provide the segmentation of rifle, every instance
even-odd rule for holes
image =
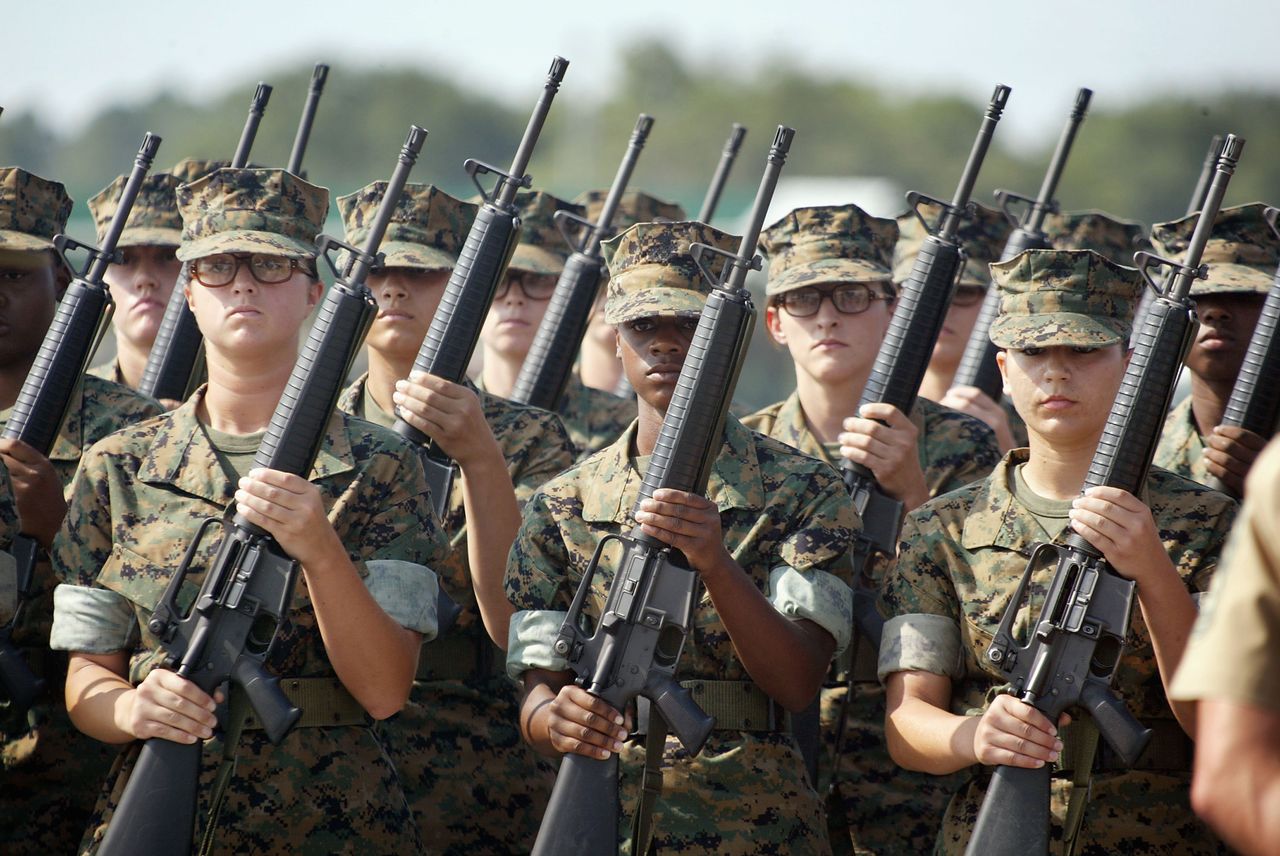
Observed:
[[[210,694],[229,680],[242,689],[271,742],[280,744],[301,715],[264,666],[290,606],[299,566],[266,531],[246,521],[231,504],[223,517],[204,520],[147,625],[166,650],[165,665]],[[427,132],[412,125],[363,249],[354,248],[324,234],[317,239],[317,247],[338,277],[325,298],[254,459],[253,465],[307,477],[322,443],[341,388],[376,311],[376,303],[365,282],[369,271],[379,263],[378,248]],[[100,847],[103,856],[140,853],[185,856],[191,851],[202,746],[152,738],[145,741]],[[179,604],[180,591],[207,531],[221,526],[221,540],[193,606],[185,610]],[[339,247],[353,259],[344,278],[328,254]]]
[[[690,753],[697,755],[715,724],[674,676],[697,600],[699,578],[681,553],[636,527],[626,536],[609,534],[597,545],[554,644],[555,651],[566,658],[579,684],[620,710],[642,695]],[[713,287],[701,315],[640,489],[637,505],[662,487],[702,494],[723,439],[725,419],[755,319],[755,309],[745,283],[748,271],[762,267],[755,247],[795,130],[779,125],[746,231],[736,255],[699,243],[689,249],[700,270]],[[603,760],[570,753],[564,756],[532,851],[533,856],[596,855],[617,852],[619,809],[617,754]],[[605,545],[614,540],[624,548],[602,615],[591,638],[585,636],[578,623]],[[702,259],[712,253],[726,259],[720,276],[714,275]]]
[[[709,224],[717,208],[722,191],[747,131],[746,127],[734,122],[732,128],[704,199],[697,219],[701,222]]]
[[[1136,585],[1115,572],[1099,550],[1069,528],[1056,542],[1036,544],[1022,578],[987,651],[987,659],[1011,681],[1013,694],[1056,723],[1062,711],[1079,704],[1090,713],[1100,733],[1125,763],[1133,764],[1144,749],[1152,733],[1138,722],[1110,687],[1128,633]],[[1207,276],[1200,260],[1245,141],[1228,134],[1183,264],[1141,251],[1134,256],[1145,280],[1158,294],[1135,340],[1135,347],[1082,488],[1109,485],[1137,494],[1145,483],[1178,372],[1198,326],[1189,294],[1193,280]],[[1035,769],[998,766],[993,774],[966,854],[1048,854],[1051,767]],[[1040,614],[1026,646],[1015,641],[1012,628],[1035,570],[1057,563]],[[1173,272],[1159,285],[1150,270],[1159,265]]]
[[[462,382],[496,290],[519,240],[521,221],[514,201],[517,190],[531,186],[533,180],[525,171],[569,62],[558,55],[552,61],[544,86],[508,172],[471,158],[463,166],[484,199],[471,228],[412,369],[428,373],[455,383]],[[392,429],[422,450],[422,459],[437,516],[444,519],[456,465],[432,439],[398,417]],[[497,183],[492,193],[487,192],[478,177],[483,174],[497,175]]]
[[[586,330],[604,271],[601,256],[601,243],[613,236],[615,214],[653,123],[652,117],[641,113],[630,137],[627,148],[596,224],[565,210],[556,211],[554,217],[557,226],[574,251],[566,262],[545,314],[515,384],[511,400],[556,412]],[[570,234],[571,227],[578,235]]]
[[[291,174],[302,177],[302,162],[313,125],[316,111],[330,69],[327,64],[317,63],[314,68],[308,93],[286,169]]]
[[[1221,425],[1241,427],[1269,440],[1276,432],[1280,422],[1280,388],[1274,380],[1280,372],[1280,342],[1275,335],[1280,324],[1280,268],[1278,268],[1271,288],[1267,295],[1230,397],[1224,411]],[[1280,208],[1268,207],[1263,215],[1273,231],[1280,239]],[[1211,477],[1208,486],[1231,495],[1231,491],[1219,479]]]
[[[948,308],[955,284],[963,268],[963,255],[957,235],[961,220],[969,212],[972,189],[1011,90],[1007,86],[997,85],[988,106],[953,200],[950,204],[912,191],[906,195],[910,207],[928,233],[898,299],[898,304],[859,402],[858,410],[868,403],[887,402],[905,414],[910,414]],[[875,604],[876,595],[863,582],[864,571],[873,551],[894,556],[903,516],[903,503],[883,493],[870,469],[845,461],[843,465],[844,479],[864,525],[855,539],[852,559],[854,578],[854,620],[860,630],[878,649],[883,623]],[[925,201],[942,207],[937,227],[927,224],[918,207]]]
[[[188,265],[183,266],[168,303],[139,384],[139,391],[155,399],[185,400],[203,380],[203,336],[186,302],[184,291],[189,278]],[[230,166],[234,168],[245,168],[261,120],[272,92],[271,85],[259,83],[252,100],[247,118]]]
[[[47,458],[65,420],[73,396],[109,322],[115,306],[103,278],[109,264],[123,261],[116,248],[137,196],[161,142],[161,137],[147,132],[138,151],[115,212],[100,247],[83,244],[61,233],[53,239],[62,262],[73,269],[67,252],[84,248],[89,254],[81,273],[75,276],[63,296],[15,402],[2,437],[22,441]],[[27,534],[19,534],[8,548],[16,560],[17,607],[7,623],[0,630],[0,688],[13,709],[26,711],[45,689],[45,682],[33,673],[12,639],[22,614],[22,608],[31,591],[39,548],[37,541]]]
[[[1081,87],[1052,157],[1038,196],[1034,199],[1003,190],[997,190],[995,195],[1003,212],[1016,227],[1007,240],[999,260],[1006,261],[1028,249],[1045,249],[1051,245],[1042,228],[1045,216],[1058,210],[1055,193],[1078,129],[1085,116],[1093,90]],[[952,382],[953,386],[975,386],[995,402],[999,402],[1002,396],[1003,383],[996,360],[997,347],[990,340],[989,329],[998,314],[1000,299],[999,288],[989,285],[985,299]],[[1027,204],[1020,219],[1014,215],[1010,208],[1016,203]]]

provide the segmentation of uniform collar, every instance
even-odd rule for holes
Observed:
[[[770,436],[781,441],[806,454],[832,464],[831,457],[809,426],[797,391],[793,391],[780,405],[775,418],[773,429],[769,432]]]
[[[595,487],[583,494],[583,520],[590,522],[609,522],[623,524],[629,523],[631,510],[639,495],[642,478],[630,459],[639,420],[634,420],[619,438],[583,464],[583,483]],[[765,496],[753,433],[731,415],[725,419],[725,437],[708,478],[707,496],[713,499],[721,512],[730,509],[759,510],[765,506]],[[610,482],[610,489],[602,488],[606,481]]]
[[[170,485],[182,491],[221,505],[228,505],[234,496],[235,485],[227,476],[206,433],[201,427],[196,415],[197,406],[207,388],[203,386],[162,421],[139,469],[139,479],[145,483]],[[330,417],[325,436],[309,477],[310,481],[354,470],[354,460],[342,413],[336,410]]]
[[[965,519],[962,535],[962,547],[972,550],[993,546],[1005,548],[1029,555],[1032,545],[1045,540],[1045,533],[1031,516],[1025,513],[1016,502],[1011,487],[1015,467],[1029,459],[1029,449],[1012,449],[995,467],[987,478],[976,485],[977,494]]]

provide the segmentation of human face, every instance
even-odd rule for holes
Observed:
[[[1234,384],[1265,301],[1265,294],[1210,294],[1194,298],[1200,326],[1186,359],[1186,365],[1195,375],[1204,380],[1229,385]]]
[[[420,349],[440,302],[450,275],[449,270],[427,271],[403,267],[392,267],[368,277],[368,285],[378,304],[378,311],[367,338],[368,348],[388,357],[413,359]]]
[[[1071,446],[1095,444],[1101,435],[1128,362],[1128,354],[1118,342],[1106,347],[1047,346],[997,352],[997,361],[1004,378],[1005,388],[1031,434],[1052,445]]]
[[[653,316],[634,319],[617,326],[618,351],[621,355],[625,374],[640,400],[663,415],[669,405],[693,335],[700,319],[696,316]]]
[[[104,277],[116,305],[113,322],[117,336],[140,348],[149,350],[154,341],[174,286],[183,265],[176,259],[174,247],[156,246],[122,247],[123,263],[109,265]]]
[[[240,264],[230,284],[218,287],[203,286],[192,276],[185,286],[188,303],[195,315],[209,353],[223,356],[233,361],[240,359],[288,359],[291,365],[297,354],[299,329],[319,300],[324,286],[301,268],[293,270],[289,278],[279,283],[265,284],[258,282],[247,264]]]
[[[56,313],[60,282],[54,254],[48,251],[0,251],[0,368],[15,366],[30,366]]]
[[[930,366],[952,372],[957,368],[982,307],[986,292],[985,287],[973,285],[961,285],[957,289],[950,305],[931,357]]]
[[[504,282],[499,288],[500,296],[496,296],[482,329],[481,338],[486,347],[511,360],[523,360],[527,354],[545,313],[558,278],[557,274],[537,274],[525,271],[508,271]]]
[[[845,383],[868,374],[874,362],[892,315],[892,305],[887,299],[871,300],[866,311],[855,314],[845,314],[838,311],[831,300],[822,300],[815,315],[799,318],[793,317],[775,302],[766,309],[766,324],[773,339],[788,348],[798,372],[826,385]],[[831,285],[822,285],[819,290],[829,290]]]

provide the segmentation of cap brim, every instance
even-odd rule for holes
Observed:
[[[188,241],[182,243],[176,255],[179,260],[187,261],[215,254],[240,252],[272,254],[290,258],[313,258],[317,255],[315,245],[271,232],[244,230],[232,230]]]
[[[1103,347],[1128,340],[1128,329],[1121,330],[1090,316],[1071,313],[1054,313],[1050,314],[999,316],[991,325],[989,334],[992,342],[1002,348],[1018,350],[1030,347],[1068,346],[1075,347]]]
[[[544,248],[530,245],[521,244],[517,246],[507,269],[530,272],[536,274],[559,274],[563,271],[565,264],[565,258]]]
[[[1209,265],[1207,280],[1197,280],[1193,283],[1190,293],[1192,297],[1200,295],[1231,293],[1245,293],[1268,294],[1276,279],[1273,271],[1247,265],[1231,263],[1215,263]]]
[[[417,243],[398,241],[388,241],[381,245],[380,252],[385,256],[385,267],[411,268],[426,271],[451,270],[458,264],[456,256],[436,248]]]
[[[116,246],[122,247],[135,246],[169,246],[176,247],[181,245],[181,230],[171,228],[143,227],[141,228],[125,228]]]
[[[839,258],[828,258],[789,267],[776,276],[771,275],[766,286],[766,294],[771,296],[806,286],[824,283],[859,283],[871,285],[883,283],[887,287],[886,296],[893,296],[893,287],[890,270],[886,267],[865,261]]]
[[[700,315],[705,305],[706,295],[688,288],[652,287],[634,294],[612,297],[606,301],[604,317],[607,324],[616,325],[640,318],[648,317]]]
[[[0,230],[0,250],[23,251],[38,251],[55,249],[52,240],[47,239],[14,230]]]

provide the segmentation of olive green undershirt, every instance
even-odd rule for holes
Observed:
[[[382,409],[373,398],[366,386],[361,396],[361,405],[359,417],[374,424],[387,428],[392,428],[396,422],[396,417]]]
[[[1034,492],[1027,484],[1023,475],[1024,463],[1014,467],[1014,477],[1011,489],[1018,502],[1028,511],[1044,530],[1050,540],[1056,540],[1066,527],[1069,521],[1069,512],[1073,500],[1058,500],[1046,498]]]
[[[265,435],[265,430],[248,435],[238,435],[222,432],[202,423],[201,426],[209,439],[218,460],[228,477],[235,481],[246,475],[253,466],[253,460]]]

